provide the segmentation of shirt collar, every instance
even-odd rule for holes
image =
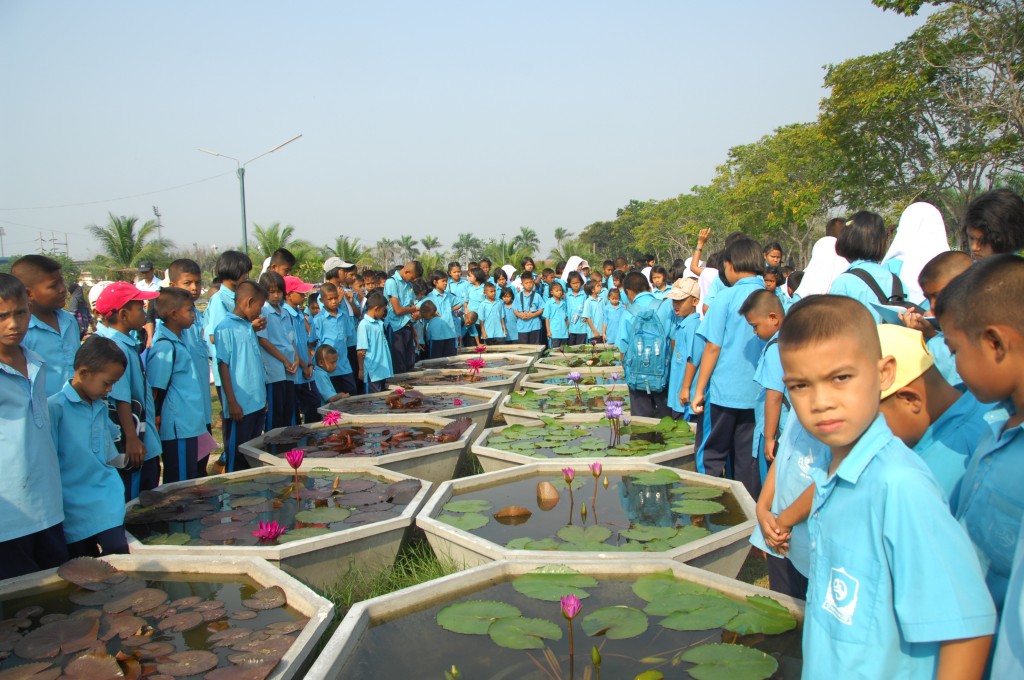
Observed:
[[[851,451],[839,466],[835,475],[852,484],[856,483],[860,476],[879,451],[894,438],[883,416],[879,414],[868,429],[861,436]]]
[[[183,342],[180,336],[169,329],[166,325],[161,323],[157,327],[154,333],[154,340],[165,338],[173,342],[183,343]]]
[[[1012,401],[1008,399],[998,403],[984,414],[984,419],[995,440],[998,441],[1009,432],[1005,430],[1006,422],[1017,413]],[[1014,427],[1009,431],[1024,428],[1024,424]]]
[[[71,402],[76,403],[85,403],[81,396],[72,385],[70,379],[64,383],[64,384],[61,390],[62,394]]]
[[[139,341],[113,327],[104,325],[100,328],[96,332],[109,338],[125,344],[131,347],[136,347],[139,343]]]
[[[46,361],[40,355],[21,344],[22,351],[25,357],[28,376],[30,379],[41,370]],[[17,370],[4,362],[0,362],[0,370],[9,374],[23,378],[27,377]]]

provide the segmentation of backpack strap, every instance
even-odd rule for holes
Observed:
[[[894,272],[892,275],[893,282],[892,283],[892,294],[890,297],[890,301],[898,300],[902,301],[906,301],[906,294],[900,279]]]
[[[867,285],[871,291],[875,294],[880,304],[885,305],[891,304],[888,297],[870,274],[860,269],[849,268],[845,273],[853,275]],[[902,286],[900,286],[901,291],[902,293]],[[894,279],[897,278],[893,274]],[[895,286],[894,293],[895,295]]]
[[[153,343],[165,342],[169,343],[171,348],[171,373],[168,379],[168,384],[159,399],[154,405],[157,417],[162,416],[162,412],[171,384],[173,377],[174,365],[176,358],[176,349],[173,342],[167,338],[159,338]]]

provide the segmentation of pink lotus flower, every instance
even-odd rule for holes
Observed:
[[[564,617],[570,621],[576,617],[581,610],[582,606],[580,599],[574,595],[560,597],[561,610]]]
[[[562,469],[563,477],[566,484],[571,484],[575,476],[575,472],[574,468],[568,467]]]
[[[297,470],[302,464],[304,457],[304,451],[301,449],[297,449],[286,452],[285,457],[290,466]]]
[[[475,352],[479,354],[486,352],[488,348],[487,347],[486,345],[477,345],[474,349]]]
[[[456,406],[463,406],[464,404],[463,400],[462,400],[458,398],[454,398],[453,401],[453,405]]]
[[[595,462],[588,465],[590,469],[592,474],[595,478],[599,478],[602,472],[602,466],[600,462]]]
[[[481,358],[468,359],[466,363],[469,368],[475,375],[479,375],[479,371],[487,366],[487,362]]]
[[[330,411],[323,415],[322,421],[324,425],[329,426],[334,426],[339,424],[341,420],[341,413],[336,411]]]
[[[394,389],[394,394],[400,396],[405,394],[405,389],[400,387],[398,387]]]
[[[256,536],[261,544],[267,544],[275,542],[278,538],[286,532],[286,528],[276,521],[267,522],[260,520],[258,524],[258,529],[251,534]]]

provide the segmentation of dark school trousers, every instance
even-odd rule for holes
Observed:
[[[355,345],[352,345],[347,348],[347,355],[350,367],[352,367],[354,374],[358,368],[358,352]],[[352,380],[356,390],[350,393],[351,395],[362,394],[364,393],[363,386],[359,384],[359,381]]]
[[[366,394],[373,394],[385,391],[387,380],[380,380],[378,381],[365,381]]]
[[[267,384],[267,402],[265,431],[281,427],[286,427],[294,424],[295,394],[295,384],[289,377],[284,380]]]
[[[129,552],[124,524],[108,529],[88,538],[73,542],[68,544],[68,553],[71,558],[84,557],[98,557],[111,554],[128,554]]]
[[[414,329],[410,323],[401,328],[389,332],[390,348],[394,374],[406,373],[414,370],[416,346]]]
[[[703,452],[704,473],[714,477],[724,476],[728,465],[732,468],[732,478],[742,483],[754,499],[758,499],[761,489],[761,481],[758,460],[752,453],[755,418],[754,409],[740,409],[710,404],[710,430],[704,433],[705,437]]]
[[[548,338],[548,343],[550,348],[556,348],[566,346],[569,344],[568,338],[553,338]]]
[[[334,388],[336,393],[345,393],[351,395],[349,396],[356,394],[357,388],[353,373],[347,373],[342,375],[330,377],[332,385]]]
[[[457,355],[456,340],[453,338],[450,339],[429,341],[429,349],[428,358],[431,359],[451,357]]]
[[[543,333],[541,329],[524,332],[518,332],[518,344],[528,344],[541,345],[545,344]]]
[[[630,411],[633,416],[661,418],[671,415],[671,410],[668,406],[667,401],[667,389],[656,392],[649,393],[645,390],[640,390],[629,388],[630,402]]]
[[[802,600],[806,599],[808,584],[808,579],[795,568],[790,560],[767,553],[767,570],[769,581],[769,589]]]
[[[321,405],[322,399],[313,382],[307,383],[297,383],[295,386],[295,405],[297,418],[301,415],[303,423],[313,423],[321,421],[321,417],[318,411],[319,406]]]
[[[125,488],[125,499],[126,503],[138,497],[142,490],[153,490],[159,485],[161,472],[160,456],[145,460],[140,469],[132,470],[125,468],[118,471]]]
[[[162,440],[163,484],[190,479],[194,479],[200,476],[198,472],[198,437],[190,437],[171,440]]]
[[[584,333],[569,333],[568,342],[569,345],[579,345],[586,344],[587,340],[587,335],[584,331]]]
[[[224,419],[224,432],[225,472],[249,469],[249,465],[245,456],[238,451],[239,445],[256,438],[262,433],[265,420],[265,408],[245,415],[240,421],[235,421],[230,418]]]
[[[59,523],[53,526],[34,533],[0,542],[0,580],[11,578],[50,568],[58,567],[68,560],[69,556],[64,534],[63,523]]]

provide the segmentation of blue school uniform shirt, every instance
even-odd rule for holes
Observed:
[[[331,345],[338,353],[338,362],[335,370],[330,376],[339,376],[353,373],[354,369],[350,364],[347,353],[347,339],[345,335],[347,328],[347,322],[341,314],[332,314],[325,309],[314,317],[313,329],[318,343]],[[404,318],[408,319],[408,314]]]
[[[702,334],[704,326],[705,316],[698,325],[691,342],[689,361],[695,365],[696,369],[691,385],[689,396],[691,404],[696,396],[697,379],[704,350],[706,345],[706,341]],[[705,409],[705,417],[709,417],[710,409]]]
[[[598,334],[602,334],[604,324],[603,307],[602,301],[598,298],[592,298],[588,297],[583,306],[582,315],[582,319],[590,319],[597,330]],[[597,337],[587,323],[587,340]]]
[[[411,284],[404,281],[401,277],[400,272],[395,272],[386,282],[384,288],[384,295],[387,301],[387,311],[386,324],[393,332],[405,327],[411,320],[411,314],[396,315],[393,308],[391,298],[396,298],[400,307],[411,307],[415,300],[415,295]],[[343,345],[340,354],[348,345]]]
[[[46,390],[45,359],[22,344],[27,366],[27,376],[5,363],[0,362],[0,436],[4,440],[0,450],[0,541],[6,541],[32,534],[56,525],[64,520],[61,498],[61,480],[58,458],[51,432]],[[123,508],[123,485],[120,503]]]
[[[618,337],[619,329],[624,311],[624,307],[621,303],[616,307],[606,300],[603,307],[604,320],[606,327],[605,333],[607,342],[614,344]]]
[[[166,391],[160,415],[161,419],[159,430],[160,440],[165,441],[197,437],[206,432],[206,418],[202,403],[196,397],[196,392],[209,391],[207,374],[197,375],[194,362],[187,344],[182,337],[177,336],[163,324],[158,324],[155,330],[153,342],[147,354],[146,368],[149,387]]]
[[[511,342],[518,340],[518,319],[515,315],[515,308],[513,304],[506,304],[502,301],[502,312],[505,323],[507,334],[507,340]]]
[[[674,313],[672,304],[656,300],[649,291],[643,291],[635,296],[634,300],[621,319],[617,337],[614,342],[623,352],[627,346],[635,319],[635,315],[646,308],[654,306],[656,316],[661,322],[666,336],[670,335],[673,324],[673,319],[677,318]]]
[[[64,383],[71,378],[74,372],[73,365],[74,359],[81,342],[77,320],[72,314],[62,309],[56,312],[59,331],[38,319],[35,315],[31,316],[28,329],[22,344],[43,357],[45,364],[45,385],[47,397],[60,392]]]
[[[956,368],[955,358],[952,354],[945,342],[944,334],[939,332],[934,336],[925,342],[926,346],[932,355],[937,369],[950,385],[959,386],[964,383]]]
[[[504,303],[497,299],[492,302],[487,300],[482,301],[478,309],[481,324],[486,335],[486,339],[502,339],[506,338],[506,331],[502,324],[504,313]],[[441,339],[436,336],[431,339]]]
[[[438,316],[454,328],[455,324],[452,308],[461,303],[454,295],[446,290],[443,294],[435,288],[428,293],[424,299],[432,302],[436,307]]]
[[[697,313],[693,313],[682,319],[677,318],[672,330],[673,350],[672,359],[670,364],[669,385],[667,399],[668,406],[675,412],[683,413],[688,417],[692,414],[688,406],[684,407],[679,398],[679,392],[682,386],[687,362],[689,357],[693,339],[701,320]]]
[[[589,329],[583,319],[583,310],[587,297],[582,289],[577,293],[573,293],[570,288],[563,299],[566,303],[569,320],[569,333],[582,334],[586,333]]]
[[[1016,548],[1006,595],[1006,604],[1002,611],[995,643],[995,649],[992,661],[990,678],[1024,678],[1024,524],[1022,524],[1016,543]]]
[[[182,332],[182,339],[186,345],[195,367],[196,374],[200,383],[199,394],[206,424],[212,424],[212,395],[209,387],[210,365],[209,359],[210,355],[209,344],[205,336],[205,316],[193,304],[193,312],[195,320],[192,326]],[[157,326],[163,325],[158,321]]]
[[[311,336],[309,329],[307,329],[305,316],[296,309],[286,303],[281,307],[286,313],[291,322],[295,339],[295,346],[299,355],[307,365],[313,362],[309,349]],[[300,366],[292,376],[293,383],[305,385],[313,382],[312,377],[306,378]]]
[[[231,312],[218,326],[215,331],[215,343],[218,348],[218,362],[228,365],[235,398],[245,415],[260,411],[266,407],[267,397],[265,370],[256,334],[250,322]],[[227,406],[226,395],[222,401]]]
[[[760,387],[755,412],[755,432],[753,438],[753,447],[752,456],[763,460],[765,422],[765,409],[767,394],[767,389],[782,393],[783,397],[777,431],[781,432],[783,425],[786,421],[789,413],[789,409],[786,404],[789,400],[783,380],[783,371],[777,342],[778,332],[776,333],[762,351],[756,367],[753,380]],[[762,479],[767,472],[767,466],[763,464]]]
[[[709,403],[720,406],[742,409],[753,409],[757,405],[760,387],[752,380],[765,342],[759,339],[738,312],[743,303],[754,291],[763,289],[763,279],[759,276],[751,276],[739,280],[732,286],[721,291],[706,314],[703,335],[708,342],[719,346],[721,350],[708,384],[707,395]]]
[[[544,309],[543,318],[548,320],[552,339],[568,339],[568,315],[566,303],[564,299],[557,300],[554,298],[549,298],[544,305]]]
[[[808,521],[811,557],[803,636],[803,678],[849,678],[853,668],[859,678],[935,678],[940,641],[985,636],[995,630],[995,611],[967,536],[950,515],[937,483],[921,459],[893,436],[880,414],[832,475],[812,468],[816,489],[813,507]]]
[[[886,267],[878,263],[865,260],[856,260],[850,264],[849,268],[835,279],[829,291],[830,294],[847,296],[862,302],[872,315],[876,324],[881,322],[881,315],[872,307],[872,303],[881,304],[878,298],[868,285],[854,275],[846,273],[855,269],[863,270],[873,278],[887,296],[892,294],[893,282],[893,273]],[[903,284],[904,292],[908,287]]]
[[[668,286],[666,286],[660,289],[652,287],[651,292],[655,298],[660,300],[665,298],[670,289]]]
[[[479,315],[479,307],[481,303],[485,298],[484,284],[477,286],[473,284],[469,284],[467,290],[466,296],[467,302],[467,310],[477,312]]]
[[[145,412],[145,431],[140,437],[146,449],[145,461],[161,456],[162,450],[160,438],[155,425],[155,410],[152,393],[145,374],[139,351],[139,341],[117,330],[100,323],[95,334],[111,339],[117,344],[127,358],[127,366],[122,376],[114,385],[107,399],[130,403],[134,400],[142,404]]]
[[[366,352],[363,363],[364,367],[364,381],[375,382],[387,379],[393,376],[393,366],[389,347],[385,338],[383,322],[368,316],[363,319],[357,330],[357,350]]]
[[[68,543],[84,540],[106,530],[123,525],[125,516],[124,487],[117,470],[108,463],[118,455],[114,445],[114,437],[120,435],[120,429],[109,418],[107,401],[101,399],[87,404],[69,382],[57,393],[48,399],[50,429],[60,465],[60,475],[64,513],[64,535]],[[186,354],[184,361],[191,363],[190,357]]]
[[[257,337],[267,340],[287,358],[294,361],[296,354],[294,329],[289,315],[280,307],[276,308],[269,303],[265,303],[261,311],[261,315],[266,321],[266,327],[257,333]],[[260,347],[261,356],[263,361],[267,383],[273,383],[291,380],[292,376],[286,372],[284,364],[275,358],[264,348]],[[347,317],[339,313],[339,317],[347,324]]]
[[[465,279],[460,279],[460,281],[456,282],[449,278],[446,292],[453,296],[453,305],[456,306],[468,302],[468,290],[471,284]]]
[[[949,501],[957,519],[970,536],[983,569],[988,586],[997,607],[1002,608],[1014,554],[1016,536],[1024,513],[1024,424],[1006,428],[1007,422],[1015,413],[1012,402],[1006,401],[995,406],[984,415],[986,430],[968,464],[962,480]]]
[[[439,341],[455,339],[456,335],[454,329],[445,321],[439,317],[435,317],[426,323],[426,339],[430,341]],[[487,337],[491,337],[489,333]]]
[[[344,319],[346,323],[346,329],[347,347],[355,347],[355,334],[359,319],[357,311],[359,307],[358,303],[354,301],[350,303],[344,295],[345,292],[353,293],[352,288],[342,287],[338,287],[342,294],[339,306],[339,313]]]
[[[215,386],[219,388],[221,384],[220,377],[217,367],[217,355],[215,342],[210,343],[209,338],[214,336],[217,328],[227,315],[233,313],[235,305],[235,291],[222,285],[220,289],[210,297],[205,316],[205,327],[204,332],[212,362],[214,381]]]
[[[987,430],[984,416],[990,407],[980,403],[971,393],[966,392],[952,405],[927,429],[921,439],[912,449],[918,453],[935,476],[947,499],[949,498],[965,473],[968,461]]]
[[[332,397],[337,393],[330,378],[330,374],[325,370],[319,366],[315,366],[313,370],[313,380],[321,399],[321,406],[325,405],[330,397]]]
[[[534,312],[544,310],[544,302],[542,297],[534,290],[528,295],[521,291],[517,293],[513,300],[513,306],[516,311],[523,312]],[[517,317],[517,334],[522,333],[526,333],[543,329],[542,328],[541,316],[525,320]]]

